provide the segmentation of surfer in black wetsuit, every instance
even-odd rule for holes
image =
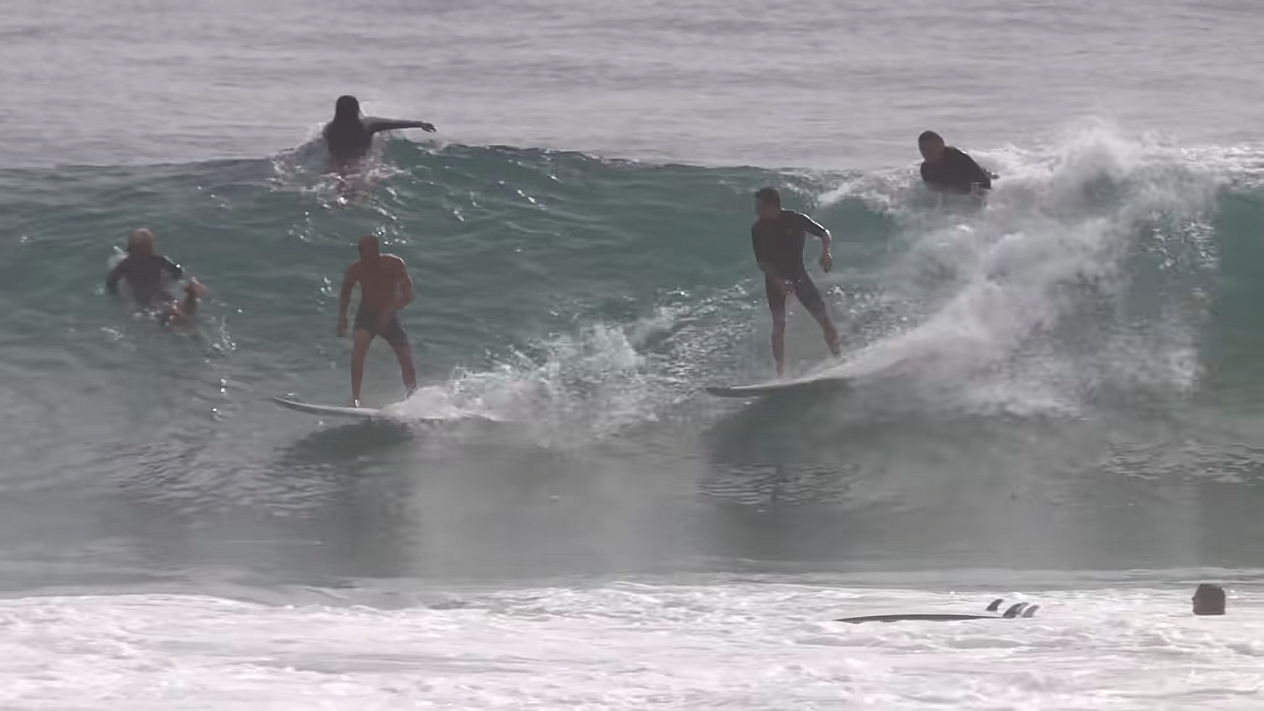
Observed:
[[[918,142],[920,151],[925,160],[921,165],[921,176],[928,187],[942,191],[963,194],[977,194],[991,188],[991,181],[994,176],[985,171],[969,156],[955,147],[946,147],[943,138],[933,131],[925,131],[919,137]]]
[[[329,170],[341,172],[353,168],[368,151],[374,134],[397,129],[420,128],[430,133],[436,130],[433,124],[421,121],[395,120],[361,116],[359,101],[354,96],[344,95],[337,99],[334,119],[325,125],[322,134],[327,146],[330,158]]]
[[[787,296],[794,295],[821,326],[830,352],[837,357],[841,352],[840,339],[818,290],[810,278],[802,262],[806,232],[822,238],[822,251],[819,264],[826,273],[832,269],[831,238],[829,231],[803,214],[782,209],[778,190],[767,186],[756,193],[756,210],[758,217],[751,230],[752,244],[758,266],[764,272],[766,297],[773,317],[772,348],[778,377],[783,376],[784,354],[785,308]]]
[[[140,307],[149,307],[161,302],[170,302],[174,298],[164,289],[162,276],[166,273],[172,280],[179,279],[184,271],[169,258],[154,253],[154,237],[150,230],[142,228],[134,231],[128,238],[127,249],[128,255],[111,270],[106,281],[107,292],[117,295],[119,280],[126,280],[133,298]]]

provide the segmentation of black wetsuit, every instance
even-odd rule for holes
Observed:
[[[968,155],[953,147],[947,147],[939,160],[933,163],[925,160],[921,165],[921,175],[925,183],[934,187],[955,192],[970,193],[975,185],[980,189],[991,189],[991,176],[985,171]]]
[[[824,302],[802,263],[807,232],[820,237],[826,233],[825,228],[803,214],[788,210],[782,210],[778,217],[770,220],[757,220],[751,228],[752,244],[757,262],[771,266],[779,278],[793,282],[793,292],[803,306],[814,314],[824,311]],[[773,277],[766,274],[765,284],[768,303],[774,314],[784,313],[785,295],[780,287],[773,281]]]
[[[118,263],[107,278],[106,287],[110,294],[117,294],[117,286],[120,279],[126,280],[136,301],[142,306],[149,306],[158,300],[169,301],[173,298],[162,287],[162,275],[165,270],[173,280],[182,277],[182,269],[166,257],[152,254],[128,255]]]
[[[336,119],[327,123],[322,132],[331,158],[336,163],[344,164],[357,161],[367,154],[372,145],[372,138],[374,134],[384,131],[412,128],[422,128],[428,131],[434,131],[433,125],[419,121],[407,121],[369,117],[360,117],[355,119]]]

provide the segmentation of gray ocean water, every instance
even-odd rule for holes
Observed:
[[[240,708],[424,708],[848,707],[846,703],[981,708],[993,697],[1048,707],[1106,708],[1101,689],[1127,683],[1110,708],[1153,708],[1155,687],[1215,654],[1258,655],[1257,643],[1209,638],[1174,621],[1152,645],[1143,624],[1098,637],[1092,627],[1175,600],[1174,587],[1211,575],[1251,587],[1260,574],[1264,299],[1260,33],[1264,12],[1256,3],[832,2],[302,2],[185,4],[8,0],[0,37],[0,385],[0,586],[14,667],[1,702],[17,707]],[[768,315],[749,243],[752,191],[771,184],[834,232],[835,271],[816,275],[846,342],[846,387],[745,403],[708,397],[702,386],[769,378]],[[406,313],[423,387],[389,424],[325,421],[274,406],[273,394],[338,405],[348,398],[349,343],[334,337],[338,282],[366,232],[408,261],[418,296]],[[1035,638],[932,636],[922,659],[898,629],[858,640],[817,625],[831,605],[949,603],[952,590],[1063,594],[1065,609],[1095,604],[1083,631],[1053,621]],[[103,293],[102,278],[128,231],[141,225],[210,292],[196,337],[171,334]],[[369,114],[434,121],[438,134],[399,133],[376,147],[373,190],[346,201],[324,177],[316,131],[341,93],[358,94]],[[918,184],[916,134],[930,127],[1001,175],[986,207],[942,202]],[[1249,709],[1251,677],[1206,673],[1163,701]],[[403,397],[394,360],[380,343],[370,354],[365,398],[381,406]],[[793,369],[813,368],[825,354],[814,324],[794,309],[788,344]],[[1065,649],[1053,666],[1106,656],[1118,665],[1067,680],[1029,669]],[[974,697],[952,679],[961,656],[1004,669]],[[744,669],[736,659],[776,659],[776,673]],[[591,675],[563,651],[590,644]],[[755,622],[755,609],[777,609],[780,621]]]

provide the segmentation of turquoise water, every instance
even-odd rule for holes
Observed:
[[[1114,130],[1093,127],[1038,150],[996,153],[989,161],[1007,177],[986,207],[936,203],[906,170],[807,172],[636,163],[534,149],[387,144],[379,157],[376,190],[347,202],[311,168],[308,148],[269,159],[122,168],[15,169],[4,173],[6,209],[18,222],[5,251],[8,490],[4,525],[23,540],[12,555],[35,560],[34,577],[164,576],[190,565],[227,565],[239,575],[324,582],[345,576],[490,578],[719,568],[750,560],[856,570],[1008,565],[1065,569],[1248,564],[1253,516],[1245,515],[1224,541],[1201,520],[1229,515],[1251,491],[1258,460],[1249,435],[1258,419],[1253,236],[1264,209],[1249,180],[1187,150],[1124,140]],[[767,315],[748,251],[749,195],[764,183],[777,185],[837,235],[836,271],[819,278],[853,355],[837,372],[854,379],[851,390],[741,404],[706,397],[700,386],[768,377]],[[419,297],[406,313],[424,389],[401,407],[414,426],[325,423],[276,408],[265,398],[286,392],[315,403],[346,401],[349,345],[335,337],[337,287],[358,235],[375,233],[410,264]],[[101,280],[122,236],[137,223],[156,230],[160,246],[211,288],[197,337],[169,334],[102,293]],[[370,353],[366,399],[384,405],[403,396],[393,357],[381,346]],[[793,368],[811,368],[825,353],[815,326],[795,312],[788,342]]]

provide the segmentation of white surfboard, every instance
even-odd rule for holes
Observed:
[[[843,389],[849,385],[849,379],[845,377],[835,377],[819,374],[744,385],[718,386],[709,386],[705,388],[708,393],[719,397],[742,398],[750,398],[791,391]]]
[[[289,409],[314,415],[323,416],[365,419],[375,419],[385,417],[384,411],[374,408],[330,406],[305,403],[281,397],[273,397],[272,400],[278,404]]]

